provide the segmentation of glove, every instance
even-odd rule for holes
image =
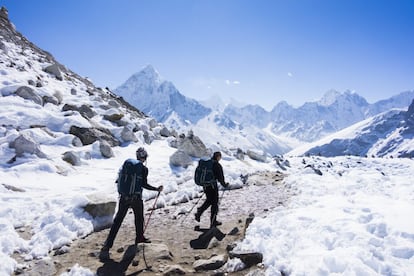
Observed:
[[[159,193],[160,192],[163,190],[163,186],[159,186],[158,189]]]

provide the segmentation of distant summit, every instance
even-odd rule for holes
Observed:
[[[150,116],[156,118],[158,121],[163,122],[168,120],[170,116],[174,115],[175,118],[180,118],[183,122],[188,121],[191,123],[195,123],[202,118],[211,112],[211,109],[204,106],[192,99],[186,97],[179,92],[171,82],[163,80],[158,72],[150,65],[148,65],[140,71],[132,75],[127,81],[113,91],[118,95],[121,96],[127,101]]]

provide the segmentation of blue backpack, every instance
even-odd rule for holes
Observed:
[[[207,160],[204,160],[200,159],[197,167],[196,168],[194,176],[194,182],[198,185],[203,186],[207,186],[212,184],[216,182],[214,175],[213,168],[213,162],[215,162],[211,159]]]
[[[118,175],[117,186],[119,194],[128,196],[129,195],[136,195],[142,193],[143,177],[143,164],[137,160],[133,159],[127,159],[120,170]]]

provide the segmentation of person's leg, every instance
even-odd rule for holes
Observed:
[[[214,199],[213,200],[214,194],[214,190],[212,186],[208,186],[204,188],[204,191],[206,195],[206,199],[202,205],[198,208],[197,207],[197,211],[195,215],[195,219],[200,222],[200,218],[204,211],[208,209],[211,205]]]
[[[121,197],[119,201],[119,205],[117,213],[115,217],[108,236],[104,244],[103,250],[104,249],[105,249],[109,250],[113,245],[114,240],[125,217],[127,213],[129,207],[129,203],[124,199]]]
[[[221,225],[221,224],[222,223],[217,221],[218,207],[218,200],[219,198],[218,189],[214,189],[214,195],[212,195],[211,204],[211,212],[210,223],[211,221],[210,227]]]
[[[135,228],[136,233],[135,244],[137,244],[141,242],[146,242],[143,231],[144,231],[144,220],[143,207],[143,203],[142,199],[136,199],[131,206],[133,210],[134,214]]]

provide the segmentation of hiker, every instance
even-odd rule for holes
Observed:
[[[202,214],[207,209],[211,206],[210,223],[210,228],[223,224],[217,220],[219,195],[218,190],[217,180],[223,187],[227,188],[229,184],[225,182],[225,180],[223,172],[223,168],[219,162],[222,156],[220,151],[216,151],[213,155],[211,159],[213,163],[213,168],[214,180],[211,184],[203,186],[203,189],[206,195],[206,199],[204,203],[197,209],[195,216],[195,220],[199,222]]]
[[[148,169],[144,164],[148,156],[146,151],[142,146],[136,150],[136,159],[127,159],[121,169],[116,182],[118,183],[118,191],[120,195],[117,214],[116,214],[108,236],[101,250],[103,252],[108,251],[113,245],[114,240],[121,225],[126,215],[129,208],[132,208],[135,216],[135,227],[136,233],[135,244],[142,243],[148,243],[151,241],[144,237],[144,219],[142,195],[143,188],[150,190],[161,192],[163,190],[163,186],[158,186],[158,188],[152,186],[147,183]],[[127,177],[132,175],[130,174],[126,175],[123,171],[127,162],[132,166],[133,177],[132,181],[127,182],[121,177]],[[120,187],[121,183],[128,183],[124,185],[129,187]]]

